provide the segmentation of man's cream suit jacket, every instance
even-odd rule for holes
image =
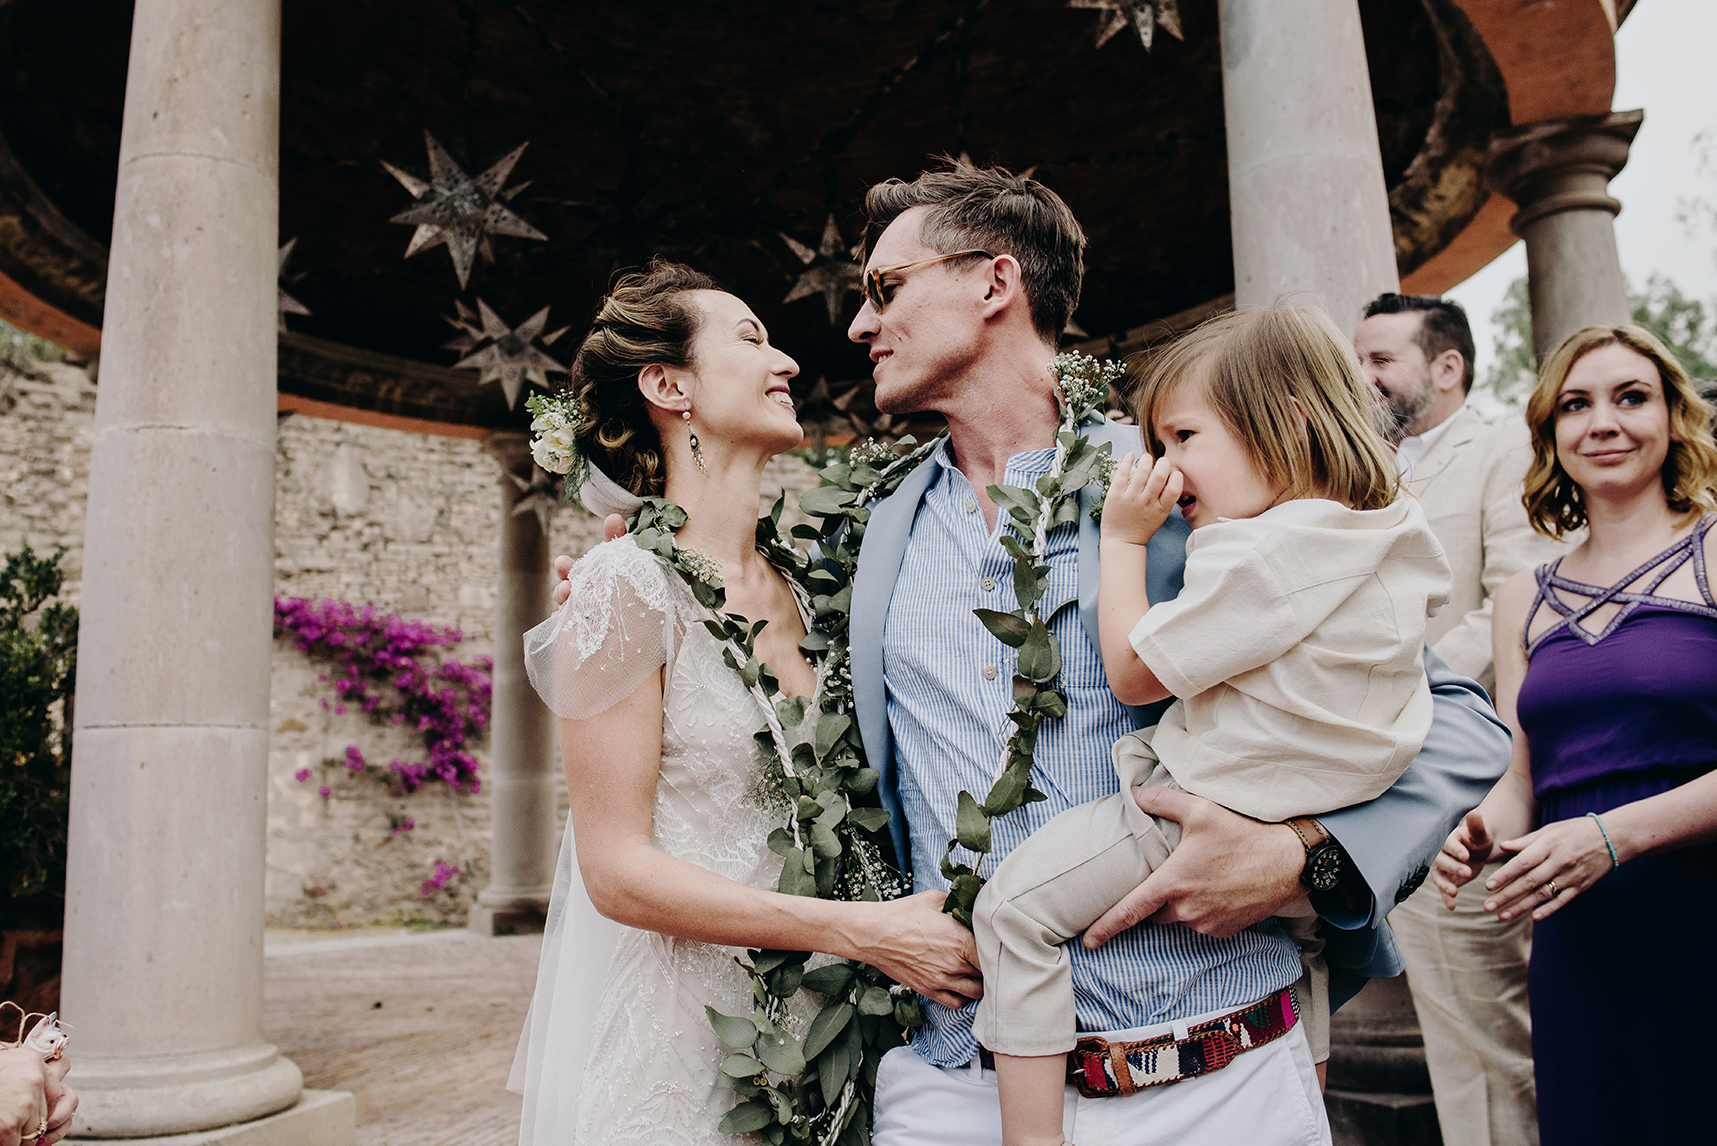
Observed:
[[[1427,626],[1426,641],[1457,672],[1477,680],[1488,691],[1494,691],[1491,633],[1492,597],[1514,572],[1552,560],[1568,548],[1531,530],[1520,496],[1532,453],[1527,428],[1517,415],[1493,424],[1468,405],[1456,413],[1451,424],[1418,463],[1406,486],[1421,502],[1433,533],[1442,544],[1453,575],[1450,602]]]

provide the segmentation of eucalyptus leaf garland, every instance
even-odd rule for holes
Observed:
[[[1069,351],[1052,359],[1059,423],[1051,469],[1031,486],[990,485],[986,492],[1007,517],[998,542],[1013,560],[1013,584],[1017,605],[1013,611],[973,610],[982,624],[996,638],[1017,651],[1013,691],[1014,707],[1007,715],[1013,727],[1005,743],[998,775],[982,802],[964,790],[957,795],[956,838],[948,844],[939,867],[951,886],[943,910],[971,928],[973,904],[984,883],[977,870],[992,847],[992,821],[1026,804],[1047,798],[1030,784],[1037,737],[1042,721],[1066,715],[1066,696],[1054,686],[1063,666],[1058,639],[1049,627],[1055,614],[1042,615],[1039,607],[1048,586],[1047,537],[1056,526],[1078,521],[1080,491],[1091,482],[1106,482],[1113,467],[1109,442],[1096,447],[1077,428],[1106,400],[1111,386],[1123,375],[1120,365]],[[954,861],[955,847],[963,847],[977,857],[972,864]],[[1076,604],[1077,595],[1055,610]]]

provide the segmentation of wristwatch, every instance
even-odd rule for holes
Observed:
[[[1308,816],[1290,819],[1285,822],[1299,837],[1306,850],[1306,860],[1299,880],[1309,891],[1324,892],[1333,890],[1345,874],[1346,856],[1339,844],[1317,819]]]

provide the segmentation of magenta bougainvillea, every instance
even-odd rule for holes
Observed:
[[[275,634],[290,636],[298,648],[314,659],[332,662],[333,669],[319,678],[330,683],[335,697],[322,706],[342,715],[354,707],[381,721],[412,724],[422,737],[428,759],[420,761],[389,760],[388,768],[409,792],[436,778],[458,791],[479,791],[479,761],[465,748],[482,734],[491,712],[492,659],[478,656],[471,665],[445,656],[445,651],[463,640],[460,630],[419,622],[338,601],[275,597]],[[357,774],[370,767],[359,748],[352,744],[338,762]],[[309,780],[306,769],[297,778]]]

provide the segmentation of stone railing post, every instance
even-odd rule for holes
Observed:
[[[484,444],[500,465],[501,524],[499,534],[499,569],[496,598],[489,789],[492,827],[491,878],[468,919],[471,929],[490,935],[542,929],[553,883],[559,844],[557,801],[560,779],[554,718],[530,684],[523,662],[523,635],[550,612],[549,542],[536,513],[519,506],[526,494],[514,478],[528,482],[533,472],[527,432],[495,431]]]
[[[1321,305],[1348,335],[1358,328],[1362,306],[1377,294],[1399,288],[1393,239],[1357,0],[1220,0],[1219,15],[1237,308],[1283,302]]]
[[[276,273],[280,13],[278,0],[137,0],[131,40],[90,473],[77,679],[62,999],[73,1034],[71,1083],[82,1099],[73,1134],[105,1138],[198,1134],[197,1143],[225,1138],[221,1128],[265,1118],[270,1143],[353,1141],[353,1097],[303,1091],[300,1070],[262,1038],[264,862],[271,666],[276,393]]]
[[[1607,184],[1626,164],[1631,142],[1643,121],[1644,111],[1634,111],[1542,121],[1515,128],[1493,140],[1487,176],[1492,186],[1518,204],[1510,227],[1526,242],[1535,355],[1540,363],[1566,336],[1588,325],[1625,325],[1631,318],[1612,224],[1621,204],[1608,194]]]

